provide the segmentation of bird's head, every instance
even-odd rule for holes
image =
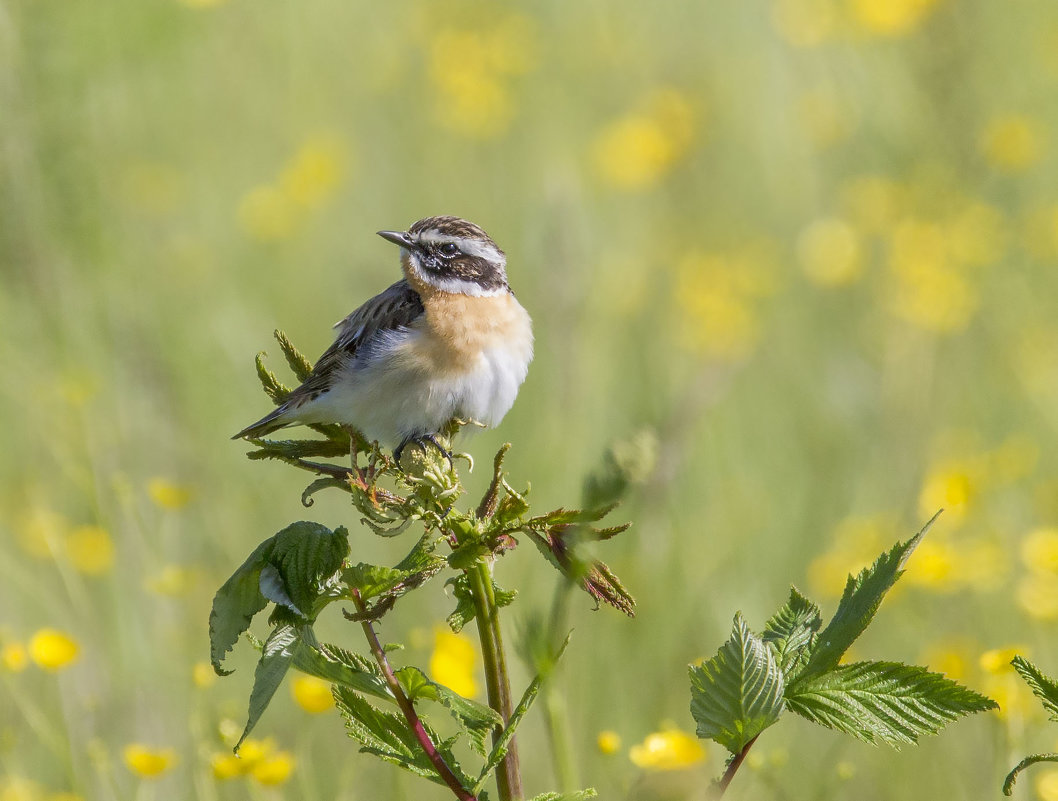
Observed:
[[[477,224],[452,216],[437,216],[419,220],[406,231],[378,231],[379,235],[401,247],[401,259],[407,278],[415,285],[424,285],[443,292],[476,296],[488,296],[500,294],[509,290],[506,273],[506,255]]]

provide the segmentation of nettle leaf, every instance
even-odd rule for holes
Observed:
[[[276,376],[265,365],[264,360],[266,353],[262,351],[257,354],[255,358],[255,365],[258,376],[264,390],[276,405],[281,405],[289,394],[291,390],[280,382]]]
[[[616,501],[598,507],[581,510],[574,509],[570,510],[560,508],[526,521],[525,526],[533,528],[548,528],[559,526],[597,522],[607,515],[619,505]]]
[[[231,671],[223,670],[221,665],[227,653],[231,651],[238,639],[249,627],[253,617],[267,605],[268,600],[260,588],[261,571],[267,563],[275,544],[274,537],[261,543],[215,594],[209,619],[209,631],[211,651],[211,660],[214,670],[220,675],[229,675]]]
[[[837,610],[834,616],[817,638],[816,644],[802,673],[803,677],[821,674],[838,665],[841,658],[854,641],[863,633],[873,618],[883,598],[903,573],[903,566],[940,513],[939,511],[915,536],[906,542],[897,544],[877,559],[871,567],[863,569],[858,575],[849,577]]]
[[[444,780],[439,776],[404,719],[399,715],[377,709],[351,691],[340,686],[334,686],[333,692],[337,706],[344,718],[349,735],[360,743],[362,752],[374,754],[380,758],[439,784],[444,784]],[[472,779],[465,774],[452,753],[454,738],[444,741],[420,718],[422,725],[449,768],[464,787],[472,784]]]
[[[362,563],[358,563],[343,571],[343,580],[351,587],[359,591],[364,601],[384,593],[396,586],[407,574],[399,569]]]
[[[457,577],[451,578],[445,582],[446,586],[451,586],[457,601],[456,609],[447,617],[446,621],[454,633],[458,633],[476,617],[476,608],[467,576],[464,574]],[[500,608],[510,605],[518,594],[515,590],[508,591],[501,588],[493,582],[493,590],[496,606]]]
[[[847,733],[870,744],[880,740],[891,745],[912,744],[923,734],[936,734],[945,725],[963,715],[998,708],[996,702],[926,668],[893,662],[860,662],[836,668],[824,674],[801,680],[787,690],[786,703],[790,710],[813,722]]]
[[[256,725],[283,680],[300,645],[300,639],[297,629],[291,622],[278,624],[263,645],[262,655],[255,670],[254,683],[249,700],[248,717],[244,730],[233,750],[237,753],[242,743]]]
[[[819,607],[800,593],[796,588],[791,588],[789,600],[767,621],[761,638],[770,645],[774,652],[785,678],[789,682],[807,662],[816,633],[822,624]]]
[[[419,668],[408,666],[395,671],[395,675],[407,691],[408,697],[412,700],[423,698],[435,701],[444,706],[463,727],[474,750],[483,757],[488,753],[485,740],[494,727],[503,725],[502,718],[491,708],[459,695],[446,686],[433,682]]]
[[[1039,698],[1051,721],[1058,722],[1058,682],[1046,675],[1034,664],[1023,657],[1019,655],[1014,657],[1011,664],[1027,683],[1035,696]]]
[[[713,658],[698,666],[692,665],[689,669],[692,693],[691,712],[697,724],[697,737],[712,739],[735,754],[765,729],[776,722],[783,710],[784,682],[782,672],[770,647],[758,636],[751,631],[740,613],[735,616],[732,635]]]
[[[1013,789],[1018,776],[1022,771],[1034,764],[1042,762],[1058,762],[1058,753],[1042,753],[1028,756],[1021,761],[1005,778],[1002,789],[1004,795],[1008,796],[1012,795]]]
[[[269,564],[274,565],[284,593],[293,604],[284,604],[303,617],[312,617],[314,603],[321,593],[321,583],[336,573],[349,553],[348,532],[344,527],[338,527],[333,532],[320,524],[308,521],[301,521],[292,524],[275,535],[275,545],[268,559]],[[262,581],[275,578],[275,574],[262,573]]]
[[[310,627],[306,625],[301,630],[302,645],[294,651],[292,665],[297,670],[335,684],[340,684],[362,693],[392,702],[396,701],[377,666],[371,661],[333,645],[319,643]]]
[[[290,341],[283,331],[276,329],[274,335],[282,350],[290,368],[300,382],[304,382],[310,375],[312,371],[312,365],[306,357],[300,353]]]

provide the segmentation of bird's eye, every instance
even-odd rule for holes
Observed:
[[[450,257],[454,256],[459,253],[459,249],[457,245],[451,242],[447,242],[440,246],[439,251],[443,256]]]

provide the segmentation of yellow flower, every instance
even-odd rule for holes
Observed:
[[[815,47],[830,39],[835,33],[838,16],[835,0],[775,0],[772,6],[771,20],[774,27],[781,37],[790,44],[799,47]]]
[[[433,680],[448,687],[464,697],[473,697],[479,692],[475,674],[477,663],[477,652],[471,639],[463,635],[454,633],[447,629],[437,628],[434,633],[434,646],[429,662],[429,672]]]
[[[935,539],[925,539],[916,549],[909,559],[905,580],[908,584],[930,589],[936,592],[951,592],[958,588],[961,577],[957,571],[958,549],[949,543]]]
[[[58,630],[46,628],[37,631],[29,641],[29,656],[40,667],[48,671],[57,671],[64,668],[76,660],[79,654],[79,646],[70,636]]]
[[[961,641],[945,641],[930,647],[921,654],[919,661],[928,667],[930,671],[940,673],[955,681],[964,682],[969,674],[969,668],[972,657],[972,643]]]
[[[832,535],[833,548],[817,557],[808,565],[808,581],[813,593],[828,598],[840,597],[850,573],[855,574],[872,563],[883,547],[882,542],[890,539],[889,525],[880,517],[866,516],[852,516],[842,520],[836,525]]]
[[[1022,540],[1020,551],[1022,560],[1026,567],[1034,572],[1053,575],[1058,574],[1058,528],[1052,527],[1035,529]]]
[[[206,689],[213,685],[216,681],[217,675],[210,663],[202,661],[194,663],[192,670],[192,680],[194,685],[200,689]]]
[[[18,776],[0,777],[0,801],[35,801],[40,797],[41,789],[37,782]]]
[[[153,477],[148,484],[148,494],[151,500],[160,508],[168,510],[177,510],[187,505],[191,498],[192,493],[188,488],[175,483],[163,477]]]
[[[984,672],[993,675],[999,675],[1007,673],[1012,673],[1014,669],[1010,663],[1016,655],[1028,656],[1028,649],[1023,646],[1007,646],[1007,647],[989,650],[982,653],[979,659],[979,665]]]
[[[218,752],[213,754],[210,761],[212,774],[216,780],[226,780],[238,777],[244,775],[248,769],[247,767],[248,763],[231,752]]]
[[[143,584],[144,588],[159,595],[171,597],[178,597],[187,593],[191,590],[198,576],[195,569],[180,565],[170,564],[163,566],[161,570],[145,578]]]
[[[610,730],[604,730],[598,734],[596,743],[599,751],[605,755],[612,755],[618,752],[621,748],[622,740],[620,736],[617,732]]]
[[[103,527],[88,525],[75,527],[70,533],[66,542],[66,552],[71,562],[77,570],[88,575],[100,575],[110,570],[114,561],[115,547],[109,534]]]
[[[990,164],[997,169],[1006,172],[1020,172],[1036,164],[1042,157],[1044,146],[1044,133],[1039,123],[1031,117],[1017,114],[997,117],[989,122],[981,137],[981,150]]]
[[[1043,801],[1058,801],[1058,767],[1040,771],[1035,774],[1033,785],[1037,796]]]
[[[238,757],[248,765],[252,766],[272,755],[276,749],[276,742],[271,738],[260,740],[252,738],[248,738],[241,744]]]
[[[301,205],[312,208],[320,206],[332,197],[343,179],[346,168],[346,149],[344,144],[336,135],[324,134],[311,138],[304,143],[282,172],[280,183],[283,192],[292,200]]]
[[[175,750],[170,748],[160,749],[155,749],[141,743],[133,743],[126,746],[123,751],[123,758],[127,768],[133,773],[143,778],[155,778],[165,773],[175,765],[177,758]]]
[[[627,114],[612,121],[597,135],[593,145],[593,159],[597,172],[608,183],[621,189],[632,190],[648,188],[667,175],[688,149],[693,135],[693,112],[690,102],[679,91],[664,88],[646,99],[641,110]]]
[[[872,34],[886,36],[899,36],[912,32],[932,12],[939,0],[849,0],[853,19],[864,31]]]
[[[838,779],[844,781],[852,778],[856,772],[856,766],[854,763],[847,761],[840,761],[835,767],[835,773]]]
[[[290,238],[296,231],[301,221],[301,209],[279,188],[269,183],[252,188],[243,198],[238,209],[239,219],[245,232],[252,238],[264,242],[272,242]]]
[[[1022,721],[1027,718],[1038,714],[1037,701],[1023,681],[1012,671],[988,676],[982,691],[1000,705],[995,714],[1002,720],[1009,721]]]
[[[1050,621],[1058,620],[1058,576],[1052,575],[1031,574],[1022,578],[1018,583],[1016,589],[1016,597],[1018,604],[1026,614],[1037,620]]]
[[[976,473],[972,465],[956,462],[949,462],[937,466],[927,475],[919,496],[919,510],[924,515],[931,515],[940,509],[944,509],[943,519],[947,523],[957,525],[965,519],[968,509],[978,495],[978,482]]]
[[[272,786],[281,784],[287,781],[294,770],[295,762],[293,755],[287,751],[279,751],[256,763],[251,770],[251,775],[261,784]]]
[[[822,218],[815,221],[802,232],[797,242],[797,253],[802,269],[810,280],[822,286],[842,286],[853,282],[861,276],[863,266],[862,251],[859,237],[851,225],[839,218]]]
[[[28,665],[29,658],[25,646],[19,642],[7,642],[0,649],[0,665],[6,670],[10,672],[22,672]]]
[[[697,738],[677,728],[671,727],[649,734],[643,742],[632,747],[629,753],[630,760],[638,767],[651,770],[676,770],[690,767],[704,760],[706,755],[705,747]]]
[[[440,93],[436,96],[434,113],[440,125],[469,138],[486,139],[497,137],[507,131],[515,114],[514,100],[506,83],[489,73],[481,72],[467,72],[449,80],[454,84],[458,81],[458,89],[447,93]]]
[[[313,676],[302,675],[294,678],[291,684],[291,693],[298,705],[305,711],[312,714],[318,714],[330,710],[334,705],[330,683]]]

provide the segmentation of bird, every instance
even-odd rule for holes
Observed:
[[[289,425],[338,423],[355,427],[369,439],[394,448],[396,462],[407,444],[432,444],[451,460],[451,454],[438,444],[435,436],[454,418],[474,421],[489,427],[497,426],[512,406],[533,357],[533,334],[530,316],[515,297],[508,283],[505,254],[481,227],[457,216],[432,216],[417,221],[405,231],[383,230],[376,234],[400,247],[400,262],[404,277],[336,323],[337,338],[317,361],[309,376],[274,411],[236,433],[231,439],[257,439]]]

